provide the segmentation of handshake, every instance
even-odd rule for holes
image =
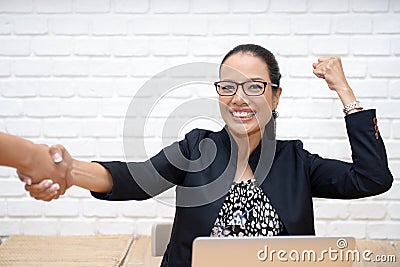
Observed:
[[[21,181],[25,182],[25,188],[30,194],[30,196],[38,200],[50,201],[58,198],[65,193],[67,189],[73,185],[72,170],[72,166],[73,160],[69,154],[62,145],[57,145],[49,147],[45,145],[36,145],[38,146],[42,146],[42,151],[37,151],[39,159],[45,157],[44,153],[48,153],[52,160],[50,163],[48,156],[45,161],[41,161],[34,165],[32,170],[30,167],[23,169],[18,169],[17,173]]]
[[[73,185],[73,180],[72,171],[74,159],[70,155],[63,146],[59,145],[51,146],[35,144],[27,140],[11,135],[0,133],[0,165],[12,167],[17,169],[17,173],[21,181],[25,182],[25,188],[34,199],[48,201],[59,198],[59,196],[64,194],[67,189]]]

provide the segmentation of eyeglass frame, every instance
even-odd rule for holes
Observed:
[[[277,88],[279,87],[277,84],[270,82],[259,80],[251,80],[242,83],[238,83],[234,81],[217,81],[213,83],[218,94],[218,95],[223,96],[234,96],[237,92],[240,85],[242,88],[244,93],[248,96],[259,96],[265,93],[266,87],[269,86]],[[263,89],[261,93],[256,95],[248,94],[244,88],[243,85],[247,83],[253,83],[255,82],[259,82],[263,84],[264,85]],[[222,82],[228,82],[232,83],[236,85],[236,89],[234,93],[232,94],[225,95],[221,95],[218,90],[218,85]]]

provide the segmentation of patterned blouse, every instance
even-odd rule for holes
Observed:
[[[283,225],[276,211],[265,194],[258,186],[255,179],[254,179],[239,182],[232,185],[229,191],[211,231],[211,237],[221,237],[232,236],[236,237],[245,236],[272,236],[277,235],[283,231]]]

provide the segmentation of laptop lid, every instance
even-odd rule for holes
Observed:
[[[278,237],[244,237],[240,238],[234,237],[219,238],[211,237],[199,237],[195,239],[193,243],[192,260],[192,267],[199,267],[228,266],[232,267],[255,266],[306,266],[315,267],[320,266],[328,267],[332,266],[341,267],[351,267],[353,262],[357,261],[357,257],[361,257],[360,252],[355,251],[355,239],[351,237],[326,237],[304,236],[282,236]]]

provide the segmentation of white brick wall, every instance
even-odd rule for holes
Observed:
[[[308,0],[257,0],[187,1],[137,0],[0,0],[0,130],[21,136],[40,143],[63,143],[76,158],[87,160],[123,160],[123,127],[124,117],[133,96],[147,80],[167,67],[187,62],[219,62],[228,50],[238,44],[253,42],[267,47],[276,54],[283,74],[282,85],[284,89],[279,109],[280,115],[277,131],[280,138],[302,138],[307,149],[322,156],[350,160],[350,149],[346,138],[340,102],[324,83],[313,76],[311,65],[319,56],[342,55],[345,71],[356,94],[367,108],[377,108],[381,133],[385,140],[391,169],[396,179],[391,191],[379,196],[360,200],[315,200],[316,230],[319,235],[353,235],[360,238],[400,238],[400,58],[400,0],[344,0],[330,1]],[[23,234],[60,234],[64,235],[128,233],[149,234],[153,222],[173,220],[174,209],[157,201],[111,203],[94,200],[86,190],[72,187],[59,201],[44,203],[30,199],[12,169],[0,167],[0,235]],[[201,91],[193,94],[171,95],[156,108],[162,114],[155,114],[146,139],[150,153],[154,153],[161,148],[159,129],[170,109],[198,96],[210,96],[209,92]],[[169,202],[173,201],[173,191],[168,191],[163,199]],[[140,142],[140,131],[131,134]],[[146,155],[137,155],[138,160]]]

